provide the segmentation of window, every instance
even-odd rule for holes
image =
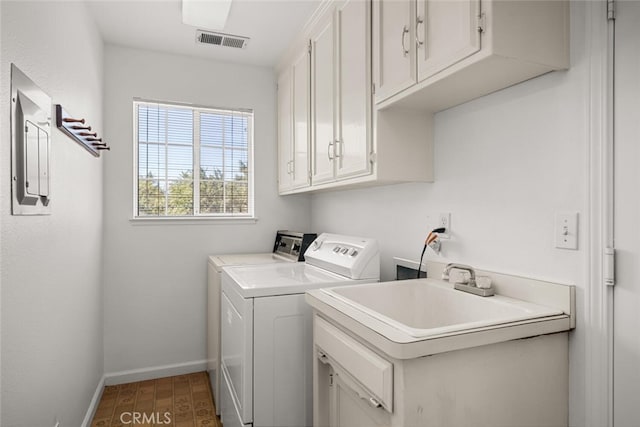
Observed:
[[[253,217],[253,173],[252,169],[253,131],[253,111],[194,107],[185,105],[139,101],[134,102],[136,174],[134,213],[135,218],[167,217]]]

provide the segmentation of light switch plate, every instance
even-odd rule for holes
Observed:
[[[578,218],[579,216],[577,212],[561,212],[555,214],[555,244],[556,248],[578,250]]]

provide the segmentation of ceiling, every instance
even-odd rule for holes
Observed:
[[[319,4],[321,0],[233,0],[225,28],[218,31],[234,35],[245,36],[251,39],[245,49],[237,49],[196,43],[196,28],[183,24],[181,14],[181,0],[87,0],[88,7],[106,43],[177,54],[193,56],[221,61],[273,67],[292,40],[303,27]]]

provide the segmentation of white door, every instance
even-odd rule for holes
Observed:
[[[308,154],[310,138],[310,113],[309,109],[310,101],[310,68],[308,50],[304,49],[294,62],[293,68],[293,162],[291,171],[292,177],[292,185],[294,188],[303,187],[309,184],[308,163]]]
[[[336,155],[337,164],[336,173],[337,177],[344,177],[364,174],[369,172],[370,132],[371,89],[370,62],[370,3],[359,0],[350,0],[338,9],[336,21],[338,38],[338,84],[337,113],[338,121]]]
[[[376,86],[375,101],[380,102],[416,83],[415,26],[415,0],[380,0],[373,2],[373,57],[374,79]]]
[[[334,176],[335,138],[334,125],[336,112],[334,102],[335,93],[334,74],[334,34],[333,15],[328,13],[324,20],[317,26],[317,30],[311,36],[312,92],[313,135],[314,151],[312,159],[312,183],[317,184],[333,180]]]
[[[292,133],[293,125],[292,121],[293,117],[292,106],[292,81],[291,68],[287,67],[280,75],[278,79],[278,150],[279,192],[290,190],[292,186],[293,160],[293,142]]]
[[[441,71],[480,50],[480,32],[478,31],[477,18],[480,12],[480,0],[418,0],[417,9],[416,30],[418,81],[421,81]]]
[[[614,211],[616,260],[616,282],[614,290],[614,426],[619,427],[634,427],[640,425],[640,205],[640,118],[640,50],[637,45],[640,39],[640,1],[618,1],[617,6],[617,17],[615,23],[615,197]]]

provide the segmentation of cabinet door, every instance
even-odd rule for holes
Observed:
[[[480,50],[480,33],[478,29],[478,18],[480,11],[480,0],[418,0],[416,24],[418,67],[418,81],[421,81],[443,70]]]
[[[279,192],[290,190],[292,186],[293,146],[292,132],[293,128],[292,93],[292,81],[291,68],[287,67],[280,75],[278,79],[278,166]]]
[[[336,158],[337,162],[336,175],[340,178],[368,173],[370,169],[369,156],[370,149],[371,105],[370,42],[370,2],[358,0],[349,0],[337,10],[336,24],[338,37],[337,49],[338,55],[337,82],[338,86],[337,109],[337,120]]]
[[[350,381],[345,382],[346,377],[336,372],[332,372],[332,383],[330,390],[329,407],[330,426],[335,427],[376,427],[391,426],[390,414],[381,408],[375,408],[368,403],[368,397],[367,393],[359,394],[351,387]]]
[[[308,157],[310,141],[310,69],[308,48],[304,50],[295,60],[293,66],[293,134],[293,161],[291,170],[292,180],[292,186],[295,188],[303,187],[309,185],[308,161]]]
[[[335,115],[334,100],[335,96],[334,73],[334,34],[333,15],[329,14],[319,25],[317,31],[313,33],[311,40],[312,85],[313,140],[314,148],[312,162],[312,182],[316,184],[334,180],[335,136],[334,131]]]
[[[415,0],[379,0],[373,2],[373,28],[374,80],[376,84],[376,92],[375,96],[376,102],[380,102],[389,97],[407,88],[416,83],[415,28]]]

